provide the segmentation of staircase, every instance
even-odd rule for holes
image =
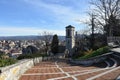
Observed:
[[[114,79],[119,80],[120,80],[120,53],[114,52],[112,53],[114,54],[110,54],[107,59],[102,62],[96,63],[91,66],[95,66],[97,68],[92,69],[88,72],[79,73],[74,75],[72,76],[74,76],[79,80],[116,80]]]
[[[120,80],[120,53],[114,52],[114,53],[109,55],[107,59],[101,62],[93,64],[94,65],[90,66],[74,65],[70,63],[66,63],[68,60],[64,58],[57,58],[59,57],[57,54],[58,57],[54,57],[56,58],[52,61],[47,61],[36,64],[36,65],[27,71],[21,76],[20,80]]]
[[[104,67],[104,69],[96,72],[93,72],[89,78],[87,76],[86,80],[116,80],[114,79],[119,80],[120,80],[120,57],[120,53],[113,52],[115,53],[111,54],[110,55],[104,62],[101,63],[105,63],[107,64],[106,68]],[[96,64],[100,65],[100,63],[98,63]],[[85,76],[89,75],[88,73],[87,75],[83,75]],[[102,65],[104,66],[106,64]],[[98,67],[100,67],[99,65]],[[118,77],[119,79],[117,79]]]

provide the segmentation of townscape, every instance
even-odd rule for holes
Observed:
[[[40,40],[22,40],[24,41],[17,40],[11,41],[13,40],[3,40],[1,41],[0,42],[0,51],[6,54],[14,55],[18,56],[17,55],[23,54],[26,52],[22,51],[24,47],[25,48],[29,46],[29,45],[34,46],[37,48],[40,48],[40,47],[37,47],[36,43],[37,45],[37,42],[42,43],[44,43],[40,45],[42,46],[41,47],[45,45],[43,44],[45,43]]]
[[[120,80],[120,0],[62,0],[22,0],[16,0],[18,1],[10,0],[0,0],[0,10],[2,10],[0,13],[0,80]]]

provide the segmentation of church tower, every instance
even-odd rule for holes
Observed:
[[[70,51],[69,52],[69,54],[67,55],[71,56],[72,56],[72,55],[74,51],[74,49],[73,49],[75,46],[75,34],[74,36],[75,31],[75,27],[74,27],[70,25],[66,27],[66,50]]]

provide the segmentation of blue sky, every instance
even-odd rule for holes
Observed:
[[[53,32],[53,34],[64,35],[65,35],[65,28],[67,25],[71,25],[75,26],[76,30],[81,30],[85,29],[85,27],[82,23],[78,22],[80,21],[78,20],[83,21],[87,18],[86,14],[86,10],[87,12],[89,6],[88,1],[91,1],[89,0],[0,0],[0,36],[10,36],[27,35],[37,35],[43,32],[44,31]]]

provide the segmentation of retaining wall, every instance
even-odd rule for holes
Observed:
[[[52,58],[48,57],[41,58],[43,57],[41,57],[37,57],[39,58],[30,59],[26,59],[18,61],[17,63],[9,66],[3,67],[0,68],[0,73],[1,71],[0,76],[0,80],[18,80],[21,75],[27,70],[32,67],[36,64],[44,60],[48,60]]]
[[[71,59],[70,61],[71,63],[80,64],[87,66],[92,65],[94,63],[102,62],[103,61],[108,57],[110,56],[108,55],[110,55],[114,52],[109,52],[111,53],[108,53],[98,56],[91,58],[83,60],[75,60]]]

